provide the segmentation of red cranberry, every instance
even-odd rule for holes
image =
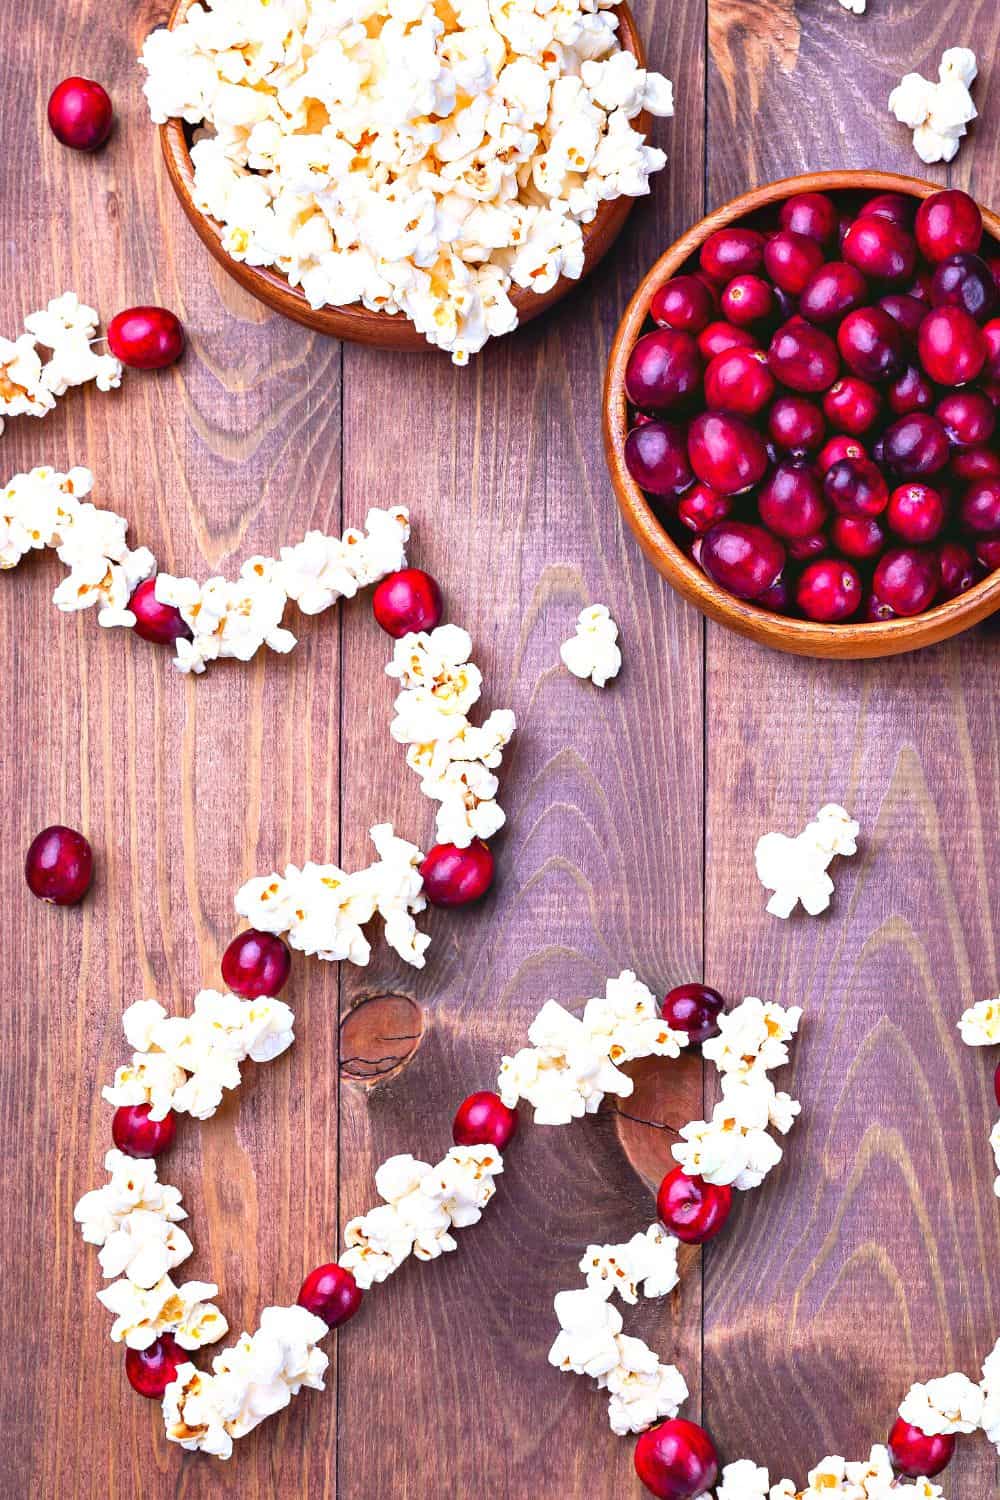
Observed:
[[[506,1150],[518,1127],[518,1113],[504,1104],[497,1094],[487,1091],[479,1091],[468,1096],[459,1107],[454,1118],[452,1132],[455,1144],[461,1146],[492,1145],[501,1153]]]
[[[880,299],[879,306],[895,320],[910,343],[915,343],[923,320],[927,313],[925,304],[912,295],[905,293],[890,293]]]
[[[867,458],[866,449],[856,439],[845,435],[834,436],[821,450],[815,463],[821,474],[825,474],[836,464],[847,459],[855,461]]]
[[[659,409],[675,405],[693,394],[701,383],[702,361],[696,342],[690,334],[668,328],[660,328],[639,338],[631,353],[626,368],[625,383],[628,396],[635,406]]]
[[[749,416],[755,415],[770,403],[776,389],[776,384],[769,367],[767,355],[763,351],[734,348],[714,357],[705,372],[704,391],[706,404],[711,409],[730,411]]]
[[[433,631],[440,623],[443,613],[443,603],[440,588],[432,576],[420,569],[406,568],[390,574],[381,580],[373,594],[373,612],[378,625],[393,638],[400,639],[410,633]]]
[[[754,336],[748,329],[740,328],[723,321],[714,321],[699,333],[697,340],[699,349],[703,359],[707,361],[732,348],[756,348],[756,341]]]
[[[1000,538],[978,539],[975,544],[975,552],[977,560],[985,574],[1000,568]]]
[[[768,274],[777,286],[792,296],[799,296],[823,263],[824,255],[820,244],[813,238],[790,231],[782,231],[767,242],[764,251],[764,264]]]
[[[935,415],[942,424],[951,442],[958,447],[977,448],[989,442],[996,427],[996,411],[991,402],[981,392],[962,390],[945,395],[936,408]]]
[[[926,410],[934,406],[935,400],[935,389],[916,365],[909,365],[889,386],[887,391],[888,403],[894,413],[900,415],[919,410]]]
[[[701,332],[715,315],[716,305],[713,295],[704,281],[693,275],[681,275],[666,282],[654,293],[650,305],[650,313],[654,321],[659,325],[694,334]]]
[[[933,1478],[945,1469],[953,1457],[956,1445],[955,1434],[928,1436],[915,1426],[898,1417],[891,1430],[888,1441],[890,1455],[894,1469],[903,1476],[911,1478]]]
[[[951,305],[960,307],[979,323],[984,323],[991,317],[997,302],[997,289],[990,267],[978,255],[964,252],[949,257],[938,265],[933,276],[931,288],[931,302],[934,307]]]
[[[840,514],[877,516],[887,507],[889,495],[887,484],[880,470],[869,459],[843,459],[828,469],[824,478],[824,495],[829,502]]]
[[[981,536],[991,536],[1000,533],[1000,481],[993,479],[983,479],[974,482],[965,492],[961,499],[959,507],[959,519],[965,529]]]
[[[873,579],[873,590],[898,616],[913,616],[921,613],[932,603],[940,583],[939,565],[935,554],[907,548],[886,551],[876,567]]]
[[[226,950],[221,961],[222,978],[230,992],[245,999],[276,996],[287,982],[291,967],[291,954],[283,940],[276,935],[253,929],[249,929],[235,937]]]
[[[799,300],[799,313],[812,323],[825,324],[837,322],[848,313],[864,305],[868,296],[868,285],[862,273],[854,266],[842,261],[834,261],[824,265],[814,273],[804,288]]]
[[[806,453],[819,448],[825,435],[825,423],[820,407],[804,397],[788,395],[779,397],[773,404],[769,413],[768,428],[770,436],[778,447],[790,452]]]
[[[985,369],[986,375],[992,380],[1000,380],[1000,318],[996,318],[989,321],[983,329],[983,335],[987,351],[987,357]]]
[[[718,584],[741,599],[756,599],[778,578],[785,561],[785,551],[774,537],[759,526],[728,520],[717,524],[703,539],[701,562],[704,570]]]
[[[297,1299],[297,1303],[322,1320],[332,1329],[346,1322],[355,1315],[362,1303],[363,1295],[352,1272],[334,1263],[328,1263],[315,1268],[308,1274],[302,1284]]]
[[[837,381],[825,395],[823,405],[825,415],[833,429],[857,435],[864,433],[876,422],[881,406],[881,398],[878,392],[870,383],[853,376],[847,376]]]
[[[191,639],[192,633],[175,606],[162,603],[155,596],[155,578],[150,578],[139,584],[131,596],[128,607],[136,617],[134,629],[137,636],[155,644],[172,645],[179,638]]]
[[[838,329],[837,342],[841,354],[852,371],[864,379],[877,382],[890,379],[898,373],[903,364],[904,340],[900,326],[886,310],[880,307],[865,307],[853,311],[846,316]]]
[[[845,260],[873,279],[884,281],[909,281],[916,267],[917,246],[913,236],[887,217],[858,218],[848,231],[843,242],[842,253]]]
[[[710,1438],[703,1428],[683,1419],[675,1418],[645,1431],[639,1436],[634,1455],[636,1473],[643,1484],[659,1500],[695,1500],[715,1485],[719,1471],[716,1451]]]
[[[626,439],[624,457],[629,474],[642,489],[654,495],[667,496],[678,495],[688,488],[694,477],[688,460],[687,441],[683,429],[665,422],[651,421],[633,428]]]
[[[176,1132],[176,1119],[172,1111],[168,1111],[161,1121],[148,1118],[152,1107],[149,1103],[120,1107],[115,1111],[112,1121],[112,1139],[118,1150],[133,1158],[145,1159],[157,1157],[170,1148],[173,1143]]]
[[[715,232],[705,241],[700,253],[700,263],[703,270],[714,282],[727,283],[735,277],[755,273],[760,270],[763,264],[764,237],[758,231],[746,228],[725,228]]]
[[[795,391],[809,393],[824,391],[836,380],[839,370],[839,360],[836,347],[828,335],[801,318],[785,324],[777,330],[769,348],[769,358],[772,371],[784,385]]]
[[[760,434],[741,417],[728,413],[703,412],[693,420],[688,433],[688,452],[691,465],[698,477],[723,494],[738,494],[758,483],[766,472],[768,459],[764,442]]]
[[[918,347],[921,363],[931,379],[942,385],[957,386],[974,379],[983,369],[987,355],[987,345],[979,326],[969,314],[959,307],[948,306],[932,310],[922,322],[918,339]]]
[[[946,513],[946,505],[943,497],[939,491],[927,485],[913,482],[899,487],[891,494],[886,516],[889,527],[905,541],[918,545],[932,541],[939,533],[943,525]]]
[[[781,205],[780,222],[782,229],[814,239],[824,244],[832,242],[838,237],[839,215],[831,199],[823,194],[810,192],[796,195],[788,199]]]
[[[923,264],[919,264],[913,284],[906,290],[908,295],[924,304],[929,305],[931,288],[933,276],[932,268]]]
[[[821,532],[801,538],[789,539],[787,546],[788,553],[795,560],[801,562],[808,561],[825,553],[828,549],[828,541],[826,535]]]
[[[62,825],[52,825],[36,835],[28,849],[25,865],[25,877],[30,890],[39,899],[58,905],[70,905],[78,903],[90,888],[93,872],[93,857],[90,844],[81,833]]]
[[[901,193],[885,192],[874,196],[863,205],[860,211],[860,218],[873,217],[884,218],[904,228],[912,227],[914,221],[916,205],[912,199]]]
[[[990,448],[974,448],[957,452],[953,455],[950,466],[953,473],[958,479],[969,481],[984,478],[1000,478],[1000,454]]]
[[[664,1227],[684,1243],[701,1244],[715,1237],[724,1227],[732,1207],[732,1191],[730,1187],[711,1184],[696,1176],[690,1176],[678,1167],[667,1173],[661,1182],[657,1197],[657,1214]]]
[[[83,151],[92,151],[104,144],[111,132],[113,120],[113,108],[109,95],[99,83],[74,75],[64,80],[56,86],[48,101],[48,123],[54,135],[64,146]]]
[[[775,314],[775,298],[770,284],[761,277],[753,275],[740,275],[729,282],[722,295],[721,302],[722,311],[729,322],[736,326],[748,326],[771,319]]]
[[[705,535],[715,524],[731,515],[733,503],[731,497],[722,495],[701,481],[697,481],[682,497],[676,510],[679,522],[697,535]]]
[[[811,620],[827,623],[845,620],[858,611],[862,601],[861,580],[856,570],[850,563],[835,559],[821,559],[809,564],[802,572],[796,591],[796,602],[803,613]]]
[[[671,1029],[686,1034],[690,1045],[699,1045],[710,1038],[719,1034],[718,1018],[726,1006],[718,991],[699,983],[694,982],[675,987],[667,993],[660,1006],[661,1017]]]
[[[780,537],[790,539],[809,536],[819,531],[825,523],[828,513],[823,497],[823,486],[812,466],[800,460],[786,460],[771,471],[760,492],[758,506],[761,522]]]
[[[956,253],[978,251],[983,237],[983,224],[981,212],[973,199],[963,191],[950,189],[933,194],[922,202],[918,208],[915,225],[916,238],[921,252],[928,261],[939,263]]]
[[[919,477],[939,472],[947,463],[951,452],[947,433],[941,422],[925,412],[914,412],[901,417],[882,434],[882,453],[884,461],[904,478]]]
[[[492,885],[495,871],[494,857],[486,844],[477,838],[466,848],[459,848],[453,844],[438,844],[431,849],[420,866],[420,872],[428,900],[436,907],[454,907],[469,904],[482,898]]]
[[[175,1377],[178,1366],[190,1361],[190,1354],[182,1349],[171,1334],[165,1333],[144,1349],[127,1348],[125,1356],[125,1371],[130,1384],[137,1393],[147,1398],[160,1400]]]
[[[863,616],[866,621],[873,623],[886,623],[898,618],[896,611],[878,597],[874,592],[870,592],[866,600]]]
[[[939,550],[938,556],[941,575],[941,592],[944,599],[952,599],[968,590],[975,583],[975,574],[972,555],[963,545],[953,542],[946,542]]]
[[[781,613],[787,613],[791,601],[791,594],[785,578],[782,574],[755,602],[759,607]]]
[[[994,1092],[998,1105],[1000,1105],[1000,1064],[998,1064],[994,1077]]]
[[[144,370],[156,370],[170,366],[179,359],[184,349],[185,341],[182,325],[174,313],[159,306],[139,306],[118,313],[108,325],[107,338],[111,353],[126,366]]]
[[[857,561],[865,561],[879,555],[885,546],[885,533],[878,520],[870,516],[836,515],[831,525],[830,534],[834,547],[843,555]]]

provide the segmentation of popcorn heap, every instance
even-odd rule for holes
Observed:
[[[322,0],[216,0],[209,10],[192,4],[182,25],[150,34],[140,58],[149,75],[144,88],[154,122],[176,117],[209,127],[192,148],[195,203],[223,226],[222,245],[235,260],[280,269],[314,307],[360,303],[371,310],[406,314],[429,342],[449,351],[457,364],[518,323],[512,287],[547,292],[561,276],[580,277],[584,266],[583,226],[608,199],[645,194],[666,157],[630,125],[643,110],[668,117],[673,111],[671,84],[620,49],[608,0],[452,0],[367,0],[342,8]]]
[[[939,68],[939,82],[930,82],[917,73],[908,73],[890,95],[888,107],[899,121],[913,130],[913,147],[922,161],[928,164],[951,161],[957,153],[968,126],[978,115],[969,90],[978,73],[977,58],[970,49],[961,47],[945,50]]]
[[[294,949],[331,961],[347,961],[363,967],[369,962],[371,948],[362,928],[378,913],[383,918],[386,941],[407,963],[422,969],[430,937],[418,931],[414,918],[427,907],[419,868],[424,856],[416,846],[396,836],[390,823],[372,827],[369,833],[380,858],[362,871],[347,873],[335,865],[305,864],[301,869],[289,864],[283,877],[276,873],[251,879],[238,890],[234,907],[256,929],[285,936]]]
[[[590,605],[579,613],[575,636],[562,644],[560,651],[561,659],[570,672],[578,678],[591,680],[596,686],[603,687],[611,679],[617,676],[622,664],[622,656],[618,641],[618,628],[605,605]]]
[[[958,1025],[963,1042],[970,1047],[1000,1046],[1000,996],[978,1002],[964,1012]],[[1000,1118],[990,1134],[990,1142],[998,1171],[1000,1171]],[[994,1191],[1000,1198],[1000,1175],[995,1180]]]
[[[517,726],[512,710],[493,710],[479,728],[471,724],[466,714],[481,696],[482,674],[471,660],[472,640],[467,632],[456,625],[443,625],[428,633],[408,634],[397,641],[385,673],[401,682],[390,730],[393,739],[407,746],[407,764],[420,776],[423,793],[440,804],[436,821],[437,841],[467,848],[475,838],[487,840],[505,824],[505,815],[495,798],[499,786],[496,771]]]
[[[66,292],[49,301],[45,309],[31,314],[25,320],[25,332],[12,341],[0,336],[0,434],[6,417],[24,415],[42,418],[55,408],[56,402],[69,388],[93,381],[99,390],[108,391],[120,386],[123,366],[111,354],[97,354],[91,346],[97,335],[99,317],[94,309],[81,303],[75,293]],[[38,351],[40,347],[49,351],[49,358],[44,363]]]
[[[809,1473],[807,1488],[798,1491],[791,1480],[785,1479],[771,1485],[768,1470],[758,1466],[751,1460],[741,1460],[724,1467],[715,1500],[897,1500],[897,1496],[909,1497],[913,1500],[943,1500],[943,1491],[929,1479],[904,1480],[894,1472],[888,1450],[881,1446],[873,1446],[868,1460],[850,1463],[838,1456],[826,1458]]]
[[[794,839],[779,833],[770,833],[761,837],[756,846],[755,859],[758,878],[765,887],[774,892],[766,907],[770,914],[783,918],[789,917],[799,902],[810,915],[817,915],[828,908],[834,885],[826,870],[835,856],[853,856],[857,850],[856,838],[861,828],[840,805],[828,804],[821,809],[814,820]]]

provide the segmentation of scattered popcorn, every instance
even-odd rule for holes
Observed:
[[[637,1304],[640,1291],[648,1298],[663,1297],[678,1284],[677,1257],[678,1241],[655,1222],[643,1233],[637,1233],[626,1243],[614,1245],[589,1245],[580,1263],[580,1270],[585,1274],[587,1287],[608,1297],[615,1292],[628,1304]]]
[[[939,82],[930,82],[917,73],[908,73],[890,95],[888,107],[898,120],[912,130],[914,148],[922,161],[928,164],[953,161],[969,125],[978,115],[969,90],[979,71],[975,54],[969,48],[952,48],[944,52],[939,68]]]
[[[978,1002],[964,1012],[958,1024],[962,1040],[967,1045],[972,1047],[1000,1045],[1000,996]]]
[[[207,1299],[217,1295],[218,1287],[211,1283],[192,1281],[177,1287],[167,1274],[153,1288],[145,1289],[124,1278],[97,1293],[97,1298],[116,1316],[111,1331],[112,1341],[125,1343],[128,1348],[140,1350],[147,1348],[163,1333],[172,1333],[180,1346],[188,1350],[195,1350],[224,1336],[229,1327],[222,1313]]]
[[[620,1436],[640,1433],[661,1419],[675,1417],[690,1393],[684,1378],[675,1366],[661,1364],[658,1357],[642,1340],[619,1334],[614,1339],[618,1354],[618,1363],[608,1373],[597,1377],[598,1387],[609,1392],[609,1423],[613,1432]]]
[[[561,659],[572,674],[581,679],[590,679],[597,687],[604,687],[609,680],[617,676],[622,664],[622,656],[618,642],[618,628],[605,605],[590,605],[579,613],[575,636],[563,643],[560,649]]]
[[[757,875],[763,885],[774,893],[765,908],[773,915],[787,919],[799,902],[810,915],[817,915],[828,908],[834,886],[826,870],[834,857],[856,854],[859,825],[837,804],[828,804],[820,810],[816,818],[794,839],[779,833],[765,834],[757,843],[755,853]]]
[[[648,193],[649,179],[667,160],[632,124],[643,110],[666,117],[673,113],[672,86],[620,48],[609,0],[507,0],[502,4],[476,0],[436,6],[428,0],[369,0],[352,10],[316,0],[250,10],[237,0],[191,5],[181,25],[149,35],[140,58],[148,74],[144,89],[154,122],[176,116],[201,127],[192,150],[195,203],[223,227],[223,246],[236,261],[279,269],[313,306],[362,304],[369,310],[405,314],[430,343],[449,351],[457,364],[518,324],[514,288],[546,292],[563,276],[579,278],[585,261],[582,226],[594,219],[603,201]]]
[[[839,0],[839,2],[844,9],[855,15],[861,15],[866,12],[867,4],[867,0]],[[720,1493],[719,1500],[723,1500],[723,1498]],[[728,1500],[728,1496],[724,1499]]]
[[[981,1426],[984,1404],[984,1392],[963,1374],[953,1373],[922,1384],[913,1384],[899,1408],[900,1418],[918,1428],[928,1436],[956,1433],[972,1433]]]
[[[49,301],[45,309],[31,314],[25,320],[25,332],[12,341],[0,337],[0,434],[6,417],[24,415],[42,417],[48,414],[69,388],[92,382],[103,392],[117,388],[121,382],[123,367],[111,354],[97,354],[94,349],[99,320],[95,310],[81,303],[75,293],[67,292]],[[50,358],[44,364],[37,351],[39,347],[50,350]]]
[[[106,1155],[104,1164],[110,1179],[106,1185],[83,1195],[74,1207],[74,1220],[81,1225],[82,1237],[86,1242],[102,1246],[127,1223],[131,1215],[137,1212],[158,1215],[166,1224],[174,1224],[188,1216],[181,1207],[181,1193],[177,1188],[158,1182],[155,1160],[149,1159],[136,1159],[112,1148]]]

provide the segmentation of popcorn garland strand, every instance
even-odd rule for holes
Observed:
[[[92,346],[97,337],[99,318],[97,311],[81,302],[75,293],[68,291],[48,302],[45,309],[30,314],[25,320],[25,331],[12,341],[0,336],[0,435],[4,429],[6,418],[24,415],[39,418],[48,415],[70,388],[92,382],[105,393],[120,386],[124,366],[111,354],[97,354]],[[49,350],[49,358],[43,361],[38,349]]]

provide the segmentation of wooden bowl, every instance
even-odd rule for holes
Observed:
[[[291,287],[283,274],[275,269],[252,267],[232,259],[221,245],[223,227],[196,207],[193,195],[194,174],[185,122],[173,118],[160,128],[161,143],[170,179],[189,221],[214,258],[238,283],[268,307],[322,334],[387,349],[425,352],[431,346],[406,315],[370,311],[361,305],[312,307],[300,289]],[[619,235],[636,200],[624,196],[601,205],[592,223],[582,227],[585,257],[581,279],[562,277],[546,292],[539,294],[529,289],[512,288],[510,296],[522,324],[540,315],[571,291],[601,261]],[[641,67],[646,65],[645,51],[627,3],[614,7],[622,48],[632,53]],[[176,0],[167,25],[171,29],[182,21],[193,0]],[[652,121],[644,111],[631,123],[646,138]]]
[[[940,642],[985,619],[1000,608],[1000,569],[965,593],[916,617],[877,623],[824,624],[783,616],[739,599],[716,585],[666,533],[642,490],[629,475],[623,457],[628,426],[625,371],[630,352],[644,328],[652,296],[660,285],[678,273],[711,234],[794,194],[807,191],[901,192],[923,199],[940,190],[940,185],[888,172],[846,170],[800,176],[778,181],[739,196],[700,221],[659,258],[635,292],[615,336],[607,372],[604,396],[604,436],[607,461],[618,504],[647,557],[675,589],[710,618],[772,648],[805,656],[851,659],[892,655]],[[982,208],[986,231],[1000,240],[1000,216]]]

